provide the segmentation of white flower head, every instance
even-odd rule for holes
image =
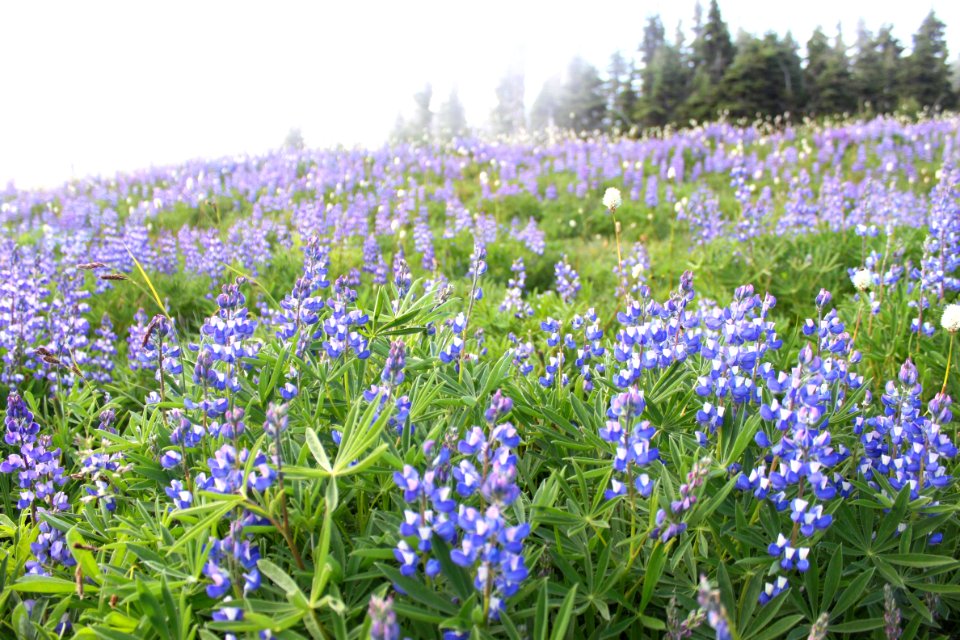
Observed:
[[[853,275],[851,279],[854,287],[858,292],[863,292],[870,288],[872,284],[872,276],[869,270],[865,269],[858,269]]]
[[[614,211],[622,205],[622,199],[620,191],[617,189],[612,187],[606,189],[602,201],[603,205],[612,212]]]
[[[954,333],[960,330],[960,304],[948,304],[944,309],[941,319],[941,326],[949,332]]]

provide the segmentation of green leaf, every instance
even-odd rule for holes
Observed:
[[[329,475],[332,470],[331,464],[322,444],[313,429],[307,428],[304,432],[304,440],[318,465]]]
[[[534,640],[547,640],[547,635],[549,628],[549,619],[548,621],[549,609],[548,584],[545,580],[539,589],[534,623],[534,632],[533,636]]]
[[[841,543],[833,553],[829,562],[823,584],[823,592],[822,607],[828,610],[838,589],[842,571],[843,559],[843,548]]]
[[[831,619],[838,620],[843,613],[861,599],[866,593],[865,589],[874,573],[875,569],[871,567],[856,577],[844,591],[838,600],[836,605],[831,612]]]
[[[88,545],[76,525],[68,530],[65,536],[71,553],[74,557],[82,571],[84,576],[89,578],[98,584],[103,584],[103,577],[98,564],[92,553],[87,549]]]
[[[652,598],[654,593],[654,590],[659,580],[666,562],[665,545],[661,544],[657,544],[650,556],[644,573],[640,604],[638,612],[642,614]]]
[[[34,593],[51,594],[68,594],[75,593],[76,589],[76,584],[72,581],[60,578],[47,576],[24,576],[10,586],[13,591]],[[88,585],[84,588],[89,591],[97,591],[96,587]]]
[[[183,517],[188,511],[192,513],[197,509],[212,508],[211,512],[187,530],[178,538],[176,542],[167,552],[168,556],[186,546],[190,541],[203,535],[215,527],[223,518],[227,514],[235,508],[238,503],[243,501],[242,496],[236,496],[229,500],[224,502],[205,505],[178,512],[174,511],[173,516],[179,518]]]
[[[409,597],[436,610],[448,616],[456,615],[457,609],[449,599],[427,588],[422,581],[403,576],[396,568],[382,563],[377,563],[376,567],[390,580],[401,587]]]
[[[578,585],[574,584],[565,597],[561,606],[553,623],[553,629],[550,635],[550,640],[561,640],[565,635],[573,615],[575,598],[577,593]]]
[[[473,585],[469,575],[466,570],[453,562],[450,558],[450,547],[443,539],[438,536],[434,536],[431,543],[435,556],[440,563],[442,573],[449,581],[460,600],[466,600],[473,592]]]
[[[753,638],[753,640],[771,640],[775,638],[783,637],[786,632],[794,628],[805,616],[798,614],[794,614],[780,619],[775,623]]]
[[[930,568],[952,566],[960,566],[960,561],[954,558],[947,556],[917,553],[907,553],[903,554],[898,554],[884,555],[883,558],[889,563],[908,567],[919,568]]]
[[[842,623],[834,625],[829,625],[829,633],[858,633],[884,627],[884,620],[881,616],[875,618],[855,620],[850,622]]]
[[[732,448],[727,455],[724,467],[728,467],[732,462],[739,461],[741,455],[751,443],[761,424],[761,418],[759,414],[755,414],[749,418],[740,430],[735,440]]]
[[[295,606],[305,611],[310,611],[311,607],[305,596],[297,584],[295,580],[274,563],[268,559],[262,558],[257,563],[259,570],[284,591],[289,601]]]

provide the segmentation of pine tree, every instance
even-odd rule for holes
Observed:
[[[901,56],[903,49],[899,42],[892,34],[892,27],[888,25],[883,26],[875,37],[861,25],[858,30],[856,49],[851,71],[853,86],[857,97],[859,109],[879,113],[889,113],[897,108],[904,74],[904,64]]]
[[[644,108],[642,104],[646,97],[651,91],[653,86],[655,69],[654,62],[659,51],[665,44],[665,31],[659,15],[649,17],[644,29],[643,39],[639,48],[641,55],[642,68],[640,72],[641,87],[638,107],[642,112]]]
[[[457,88],[453,87],[446,102],[443,103],[438,114],[438,120],[439,134],[442,138],[447,139],[463,135],[467,130],[467,125],[464,107],[459,98]]]
[[[611,57],[608,69],[608,78],[605,84],[606,104],[608,119],[608,128],[624,131],[629,130],[633,125],[633,120],[637,99],[637,94],[634,86],[635,82],[635,73],[633,64],[624,57],[621,52],[617,51]]]
[[[907,71],[903,88],[904,96],[916,100],[919,106],[938,109],[951,108],[955,100],[950,81],[950,70],[948,62],[948,54],[944,34],[945,26],[931,10],[913,38],[913,49],[906,62]]]
[[[853,89],[857,100],[858,110],[877,109],[878,98],[884,81],[882,76],[881,59],[876,47],[873,36],[861,20],[858,25],[857,37],[855,46],[856,52],[853,58],[851,72]]]
[[[532,107],[530,118],[531,130],[542,130],[552,126],[558,126],[558,110],[562,85],[559,76],[552,76],[546,80],[539,94]]]
[[[711,0],[706,24],[701,25],[701,7],[697,2],[694,19],[695,24],[691,58],[693,66],[693,74],[690,82],[689,95],[684,106],[684,115],[690,118],[703,121],[716,116],[720,82],[736,53],[727,25],[723,20],[716,0]]]
[[[401,113],[398,113],[390,136],[392,141],[407,141],[410,137],[410,132],[409,125]]]
[[[284,149],[289,150],[302,150],[305,145],[304,139],[300,127],[294,127],[289,130],[285,139],[283,146]]]
[[[683,120],[683,108],[688,96],[691,77],[690,69],[684,49],[682,29],[678,26],[674,43],[660,47],[653,60],[652,86],[642,102],[643,122],[649,126],[661,126]]]
[[[885,114],[893,111],[897,108],[902,89],[906,68],[905,61],[902,57],[903,47],[892,33],[892,26],[886,25],[879,30],[875,45],[880,57],[880,67],[882,82],[877,102],[877,110]]]
[[[497,104],[491,114],[491,122],[493,130],[496,134],[511,134],[525,128],[525,119],[524,96],[525,87],[523,74],[512,70],[502,78],[496,90]]]
[[[423,89],[414,94],[415,111],[411,120],[408,126],[408,135],[414,138],[428,137],[432,135],[433,113],[430,109],[430,105],[432,100],[432,85],[428,82]]]
[[[789,32],[782,40],[774,33],[768,33],[762,39],[744,34],[738,44],[736,56],[724,76],[721,86],[721,105],[736,117],[772,116],[795,111],[804,104],[801,66],[796,44]]]
[[[693,45],[693,57],[695,66],[705,68],[712,86],[719,84],[727,68],[732,61],[736,53],[727,25],[723,20],[716,0],[711,0],[707,21]]]
[[[606,112],[603,90],[603,83],[597,70],[582,58],[578,56],[571,60],[560,97],[556,118],[558,126],[580,132],[602,129]]]
[[[822,29],[817,27],[807,44],[807,63],[802,74],[807,95],[806,112],[815,115],[824,115],[839,114],[852,111],[856,105],[856,96],[851,93],[851,76],[846,51],[839,28],[835,43],[832,46]]]

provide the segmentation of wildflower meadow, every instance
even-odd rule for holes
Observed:
[[[951,399],[960,393],[960,117],[931,115],[817,122],[722,121],[632,138],[562,134],[394,143],[377,149],[286,149],[259,156],[229,157],[69,182],[53,190],[0,190],[0,404],[4,418],[0,471],[0,638],[122,640],[486,638],[735,638],[948,638],[960,635],[960,537],[957,432]]]

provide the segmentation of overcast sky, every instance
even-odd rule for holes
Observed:
[[[411,94],[428,81],[433,82],[435,106],[445,99],[451,87],[457,85],[471,125],[484,125],[495,102],[494,89],[504,70],[519,63],[526,74],[528,109],[546,77],[561,72],[576,53],[603,69],[614,49],[634,54],[646,17],[659,12],[670,35],[679,21],[691,26],[694,0],[647,1],[487,0],[467,3],[448,1],[237,2],[136,0],[119,2],[4,2],[0,8],[0,185],[13,178],[19,186],[52,185],[74,176],[173,163],[191,158],[263,151],[280,145],[290,127],[300,127],[309,146],[381,144],[392,128],[398,112],[412,109]],[[764,0],[720,0],[721,11],[732,32],[791,31],[802,45],[819,23],[831,36],[840,22],[849,45],[861,17],[872,31],[889,22],[905,46],[931,8],[947,25],[947,39],[952,61],[960,51],[960,1],[801,0],[793,3]]]

